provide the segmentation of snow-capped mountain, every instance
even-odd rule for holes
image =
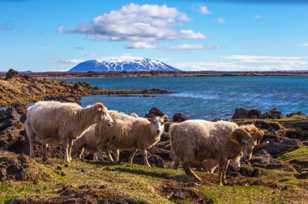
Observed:
[[[173,71],[180,71],[180,70],[162,62],[158,60],[154,60],[147,58],[133,58],[129,57],[129,58],[125,57],[127,58],[114,58],[107,60],[100,60],[102,61],[94,60],[88,60],[80,63],[68,71],[73,72],[126,72],[137,72],[158,71],[164,72]]]

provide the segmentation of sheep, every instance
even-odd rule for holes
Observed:
[[[80,135],[74,142],[74,149],[77,150],[81,150],[81,151],[78,158],[83,159],[84,154],[85,150],[94,155],[94,160],[97,160],[98,153],[102,153],[101,152],[98,148],[98,143],[97,145],[98,140],[95,134],[96,124],[93,124]],[[132,113],[128,115],[124,113],[113,110],[108,110],[108,113],[113,120],[121,119],[122,120],[131,120],[133,116],[135,118],[139,117],[136,113]],[[109,151],[105,150],[109,160],[113,162],[114,160]],[[119,150],[116,150],[116,157],[117,155],[116,161],[118,161]]]
[[[145,164],[149,167],[152,167],[149,163],[147,154],[148,154],[147,150],[152,147],[160,141],[160,137],[164,130],[164,124],[166,121],[166,116],[160,117],[156,116],[148,119],[140,117],[136,118],[132,117],[129,119],[122,120],[117,118],[112,126],[108,127],[103,123],[97,123],[95,134],[99,140],[99,149],[106,149],[108,154],[108,150],[133,150],[129,160],[130,164],[133,165],[133,161],[136,154],[138,150],[142,150]],[[117,153],[117,160],[119,156]]]
[[[237,171],[240,167],[240,160],[242,156],[245,159],[251,159],[251,154],[258,138],[263,136],[263,132],[259,130],[254,126],[239,126],[235,123],[226,121],[220,121],[214,122],[202,120],[188,120],[181,123],[176,123],[171,126],[170,131],[170,136],[172,152],[176,158],[176,162],[180,161],[183,163],[183,167],[186,173],[194,178],[201,183],[200,177],[192,171],[191,166],[195,163],[200,163],[206,160],[214,160],[218,163],[219,169],[219,177],[220,185],[225,184],[226,171],[231,160]]]
[[[42,143],[44,152],[43,159],[45,162],[48,158],[47,154],[48,144],[58,144],[65,143],[65,153],[64,158],[66,162],[71,162],[72,159],[71,154],[73,142],[86,128],[95,123],[101,121],[106,121],[105,124],[112,125],[113,121],[111,117],[109,116],[107,108],[101,103],[96,103],[95,105],[84,108],[75,103],[64,103],[53,101],[41,101],[34,104],[27,109],[27,118],[25,122],[25,125],[27,136],[29,143],[29,155],[32,156],[32,142],[34,139]]]

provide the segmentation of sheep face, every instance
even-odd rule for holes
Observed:
[[[243,126],[244,130],[250,134],[251,135],[251,139],[249,141],[249,145],[248,143],[249,148],[247,149],[249,149],[247,153],[248,153],[248,159],[250,160],[252,157],[252,153],[254,148],[262,139],[264,135],[264,132],[256,127],[255,125],[250,125],[246,126]]]
[[[151,123],[150,127],[151,131],[155,133],[156,134],[161,135],[164,131],[164,119],[165,118],[161,117],[156,116],[156,117],[149,118],[150,123]]]
[[[247,161],[251,159],[253,150],[255,145],[256,145],[256,140],[251,136],[249,132],[244,129],[240,127],[240,128],[235,129],[232,133],[233,136],[236,141],[240,144],[242,148],[243,158],[246,162]]]
[[[107,125],[111,126],[113,123],[114,122],[112,118],[109,114],[107,109],[103,104],[99,103],[97,103],[97,105],[96,103],[94,107],[95,109],[95,122],[104,121],[108,124]]]
[[[230,166],[232,166],[232,167],[235,171],[239,171],[241,166],[241,162],[240,162],[243,155],[242,151],[241,154],[237,157],[236,158],[231,160],[230,162]]]

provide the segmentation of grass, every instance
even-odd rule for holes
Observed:
[[[295,159],[300,160],[308,160],[308,147],[306,146],[302,146],[304,147],[301,147],[293,151],[287,153],[281,156],[281,159],[284,161],[290,161]]]
[[[191,179],[185,175],[181,169],[177,170],[165,168],[148,168],[144,166],[136,165],[132,167],[127,164],[110,165],[106,164],[90,163],[83,162],[76,160],[67,166],[60,160],[56,159],[52,159],[51,164],[43,165],[39,164],[44,172],[50,176],[46,181],[40,181],[36,185],[32,182],[9,181],[0,183],[0,203],[5,203],[13,199],[18,198],[35,197],[42,198],[58,196],[60,190],[65,186],[70,186],[75,189],[85,185],[94,186],[102,185],[107,186],[109,190],[119,191],[136,200],[141,201],[146,201],[150,203],[172,203],[176,202],[167,198],[162,191],[163,186],[170,183],[174,183],[178,186],[185,186],[192,183]],[[265,203],[285,203],[285,201],[290,201],[281,190],[262,185],[243,186],[243,184],[236,184],[233,186],[219,186],[215,183],[211,183],[192,187],[203,194],[207,198],[217,203]],[[263,179],[267,179],[271,178],[271,174],[279,175],[272,178],[274,183],[276,178],[280,180],[282,175],[272,170],[267,173],[270,175],[264,175]],[[290,175],[283,175],[286,179],[285,183],[289,182],[293,185],[297,185]],[[202,176],[216,177],[216,175],[209,175],[201,173]],[[62,169],[63,175],[59,174],[57,169]],[[187,199],[178,203],[190,203]]]

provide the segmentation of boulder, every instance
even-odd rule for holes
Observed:
[[[236,108],[234,113],[232,117],[232,119],[246,119],[251,118],[256,119],[261,118],[262,113],[260,113],[262,112],[256,109],[250,109],[240,108]]]
[[[148,118],[155,116],[163,116],[166,114],[164,113],[159,109],[157,107],[153,107],[153,109],[152,107],[146,115],[145,113],[145,117]]]
[[[271,109],[269,112],[266,112],[262,114],[262,118],[267,119],[279,119],[283,117],[282,113],[276,108]]]
[[[173,122],[182,122],[189,119],[189,117],[182,113],[175,113],[172,118]]]
[[[262,149],[269,153],[271,156],[276,157],[277,157],[285,153],[296,149],[300,147],[301,143],[300,140],[296,139],[286,138],[287,137],[283,138],[279,141],[272,140],[265,144]]]
[[[7,80],[8,80],[19,75],[19,74],[16,70],[12,69],[8,69],[10,70],[6,73],[5,78]]]

